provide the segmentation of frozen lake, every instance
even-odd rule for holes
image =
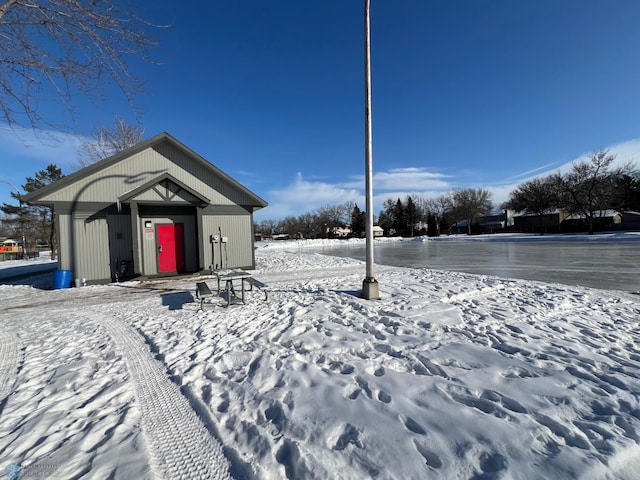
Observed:
[[[444,239],[427,241],[376,242],[374,251],[375,263],[396,266],[437,269],[514,278],[626,291],[640,291],[640,241],[601,241],[597,240],[575,241],[556,241],[543,239],[526,241],[476,241],[468,240],[454,241]],[[324,246],[318,251],[329,255],[350,257],[365,260],[364,245]]]

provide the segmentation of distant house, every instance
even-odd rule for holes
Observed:
[[[614,229],[618,225],[621,223],[622,216],[619,212],[612,210],[603,210],[594,213],[594,229],[597,231]],[[588,231],[589,226],[587,218],[581,214],[573,214],[564,218],[564,219],[561,223],[561,231],[566,232],[573,232]]]
[[[556,233],[560,232],[560,224],[569,216],[566,212],[559,210],[554,210],[554,211],[540,215],[525,213],[518,213],[513,216],[513,224],[514,230],[525,233]]]
[[[384,236],[384,231],[382,227],[375,225],[374,225],[372,229],[373,236],[376,237],[380,237]]]
[[[506,210],[475,217],[472,222],[471,229],[473,233],[494,233],[504,231],[504,229],[513,225],[514,223],[514,212],[511,210]],[[469,229],[468,230],[469,220],[463,220],[454,224],[451,228],[451,232],[460,234],[464,233],[468,233]]]
[[[640,230],[640,212],[630,211],[621,213],[621,219],[620,223],[617,227],[621,229],[628,230]]]
[[[328,232],[329,235],[334,238],[344,238],[349,236],[352,232],[352,231],[350,227],[342,226],[337,226],[335,227],[331,227]]]
[[[255,241],[269,241],[273,240],[273,234],[269,233],[255,232],[254,237]]]
[[[587,218],[581,214],[570,214],[561,210],[557,210],[540,216],[533,214],[517,214],[514,218],[514,229],[521,232],[540,233],[576,232],[587,231],[589,227]],[[612,210],[604,210],[595,213],[594,226],[596,230],[601,230],[618,229],[622,223],[623,215],[616,211]],[[626,218],[632,219],[632,216]]]
[[[483,233],[491,233],[503,231],[504,229],[513,225],[513,218],[514,212],[511,210],[504,210],[498,212],[483,216],[478,219],[478,223],[480,226]]]
[[[128,149],[76,172],[27,195],[23,200],[34,204],[54,207],[59,244],[59,268],[72,271],[73,278],[85,278],[88,283],[105,283],[118,278],[118,274],[156,276],[200,271],[210,268],[251,268],[255,267],[253,224],[253,212],[266,206],[266,202],[167,133],[161,133]]]

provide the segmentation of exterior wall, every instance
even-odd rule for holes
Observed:
[[[197,214],[163,214],[159,212],[176,209],[170,206],[141,207],[142,213],[134,219],[141,253],[135,273],[149,276],[158,275],[156,232],[156,225],[181,223],[184,227],[185,272],[193,272],[210,269],[213,260],[214,268],[255,268],[252,215],[244,210],[242,214],[235,212],[216,214],[202,214],[200,228]],[[95,215],[75,213],[71,222],[71,215],[58,215],[58,224],[60,243],[59,269],[72,270],[72,278],[86,278],[88,283],[102,283],[113,281],[118,264],[122,260],[133,262],[135,245],[130,213]],[[215,242],[213,251],[209,239],[210,235],[219,235],[220,229],[228,241],[221,245]],[[148,235],[145,222],[151,222],[152,235]],[[207,212],[219,210],[214,206],[209,206]]]
[[[253,222],[251,214],[247,213],[243,215],[231,214],[211,214],[203,215],[202,220],[203,230],[202,235],[204,242],[204,268],[209,268],[212,264],[214,269],[225,268],[255,268],[255,260],[253,248]],[[220,235],[220,231],[228,240],[226,244],[222,244],[222,253],[220,243],[210,244],[209,239],[210,235]]]
[[[56,213],[56,233],[58,241],[58,268],[62,270],[73,270],[71,250],[72,244],[71,242],[72,238],[71,231],[71,214],[62,214]]]
[[[118,215],[81,213],[76,212],[72,215],[68,214],[57,214],[57,224],[59,244],[59,251],[58,264],[60,269],[72,271],[72,278],[86,278],[88,283],[104,283],[113,280],[115,272],[117,261],[124,260],[131,261],[132,255],[130,216],[125,214]]]
[[[91,216],[79,214],[74,214],[73,219],[73,252],[75,260],[72,270],[72,278],[84,278],[94,280],[101,280],[110,279],[111,275],[111,268],[109,256],[109,235],[106,215],[95,215]]]

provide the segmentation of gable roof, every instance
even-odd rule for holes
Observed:
[[[124,193],[118,197],[118,203],[125,203],[140,194],[156,186],[164,183],[173,184],[180,190],[185,192],[197,199],[200,203],[205,205],[210,202],[208,198],[190,188],[168,173],[165,173],[134,189]]]
[[[111,156],[88,166],[24,196],[23,200],[30,203],[37,203],[41,198],[84,179],[123,160],[149,148],[153,148],[164,143],[168,143],[188,156],[193,160],[227,182],[234,188],[246,195],[252,202],[251,206],[259,208],[267,207],[268,203],[211,163],[166,132],[159,134]]]

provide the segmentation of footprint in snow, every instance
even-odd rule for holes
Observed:
[[[351,400],[356,400],[359,396],[362,391],[363,390],[359,388],[355,388],[348,396],[348,398]]]
[[[392,397],[388,394],[382,390],[380,390],[378,394],[378,400],[379,400],[384,403],[389,403],[392,401]]]
[[[413,443],[417,451],[422,455],[426,462],[428,466],[437,469],[441,468],[443,464],[441,460],[437,454],[427,448],[424,443],[414,439]]]
[[[507,459],[503,455],[496,453],[490,454],[486,452],[483,452],[478,459],[479,461],[481,472],[471,477],[471,480],[481,480],[497,478],[502,478],[502,474],[507,469],[508,465]]]
[[[426,435],[426,430],[412,418],[410,417],[401,417],[401,419],[405,427],[410,431],[417,434],[422,435]]]
[[[337,362],[332,362],[330,365],[330,369],[333,370],[338,370],[341,374],[345,375],[349,375],[355,371],[355,367],[349,364],[346,364],[342,362],[336,361]]]
[[[359,438],[362,431],[356,427],[348,423],[347,423],[333,448],[335,450],[339,451],[344,450],[347,446],[351,444],[360,449],[365,448]]]

